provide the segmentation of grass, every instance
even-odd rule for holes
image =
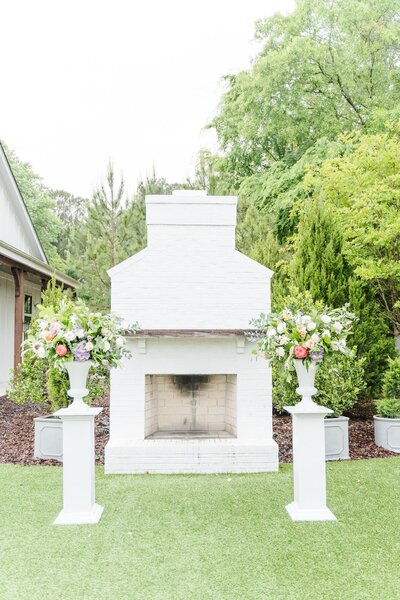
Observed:
[[[97,501],[105,506],[102,519],[97,526],[53,526],[52,522],[61,507],[61,469],[54,467],[26,467],[0,464],[0,600],[255,600],[399,600],[400,508],[400,457],[328,464],[329,506],[340,520],[327,523],[291,523],[283,506],[292,500],[292,473],[290,464],[282,466],[279,473],[248,475],[170,476],[105,476],[101,469],[97,469]]]

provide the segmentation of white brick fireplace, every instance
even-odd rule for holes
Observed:
[[[146,196],[146,213],[148,244],[146,248],[109,271],[112,283],[112,309],[128,323],[137,321],[142,329],[127,339],[134,358],[126,361],[123,368],[111,372],[110,440],[107,445],[105,467],[108,473],[260,472],[276,470],[278,466],[278,448],[272,437],[271,373],[266,361],[257,358],[251,353],[255,345],[244,338],[251,318],[269,310],[271,271],[235,250],[236,197],[207,196],[203,191],[178,190],[170,196]]]

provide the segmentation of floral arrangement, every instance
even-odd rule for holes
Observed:
[[[351,355],[351,351],[346,344],[346,340],[351,331],[353,323],[356,318],[354,314],[348,311],[348,304],[339,309],[331,309],[327,308],[322,312],[316,307],[306,314],[300,311],[293,312],[289,307],[284,309],[279,313],[262,314],[258,319],[251,320],[251,325],[255,326],[255,331],[249,332],[248,337],[252,340],[258,341],[258,348],[256,352],[275,362],[282,362],[285,370],[293,370],[293,359],[302,359],[308,365],[312,362],[321,362],[326,354],[337,352],[344,354]]]
[[[71,361],[82,361],[93,360],[96,365],[100,364],[109,368],[118,366],[123,356],[130,357],[130,353],[125,346],[125,340],[122,334],[121,322],[119,318],[112,314],[103,315],[98,312],[94,313],[82,302],[73,302],[68,299],[62,299],[56,310],[52,307],[38,306],[39,313],[34,325],[23,345],[23,353],[32,352],[40,358],[47,358],[58,370],[63,370],[65,363]],[[137,325],[128,327],[134,332]]]

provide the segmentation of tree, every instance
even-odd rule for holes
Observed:
[[[354,150],[340,157],[325,161],[318,168],[311,169],[304,183],[313,187],[313,196],[317,202],[326,204],[328,210],[335,211],[340,221],[344,241],[343,249],[346,259],[358,277],[375,292],[396,335],[400,330],[400,147],[399,129],[396,125],[392,130],[383,134],[352,136],[356,143]]]
[[[81,197],[77,197],[67,191],[61,190],[49,190],[49,194],[55,202],[57,216],[60,220],[62,224],[62,228],[59,234],[57,242],[57,249],[60,256],[66,261],[72,234],[75,227],[86,219],[87,213],[87,206],[88,200]]]
[[[41,177],[34,172],[31,166],[28,162],[22,162],[17,156],[14,151],[10,149],[2,142],[3,147],[20,191],[26,205],[34,226],[47,258],[50,264],[57,268],[63,269],[65,265],[57,250],[57,242],[62,229],[62,221],[57,217],[56,205],[51,195],[50,191],[43,183]]]
[[[315,200],[308,201],[302,211],[298,232],[294,243],[295,253],[289,268],[292,282],[300,291],[310,293],[315,301],[319,300],[332,307],[339,307],[349,302],[352,311],[357,315],[358,319],[354,326],[350,344],[356,348],[358,356],[364,359],[366,385],[368,393],[375,396],[378,392],[388,356],[392,356],[394,352],[393,336],[391,334],[388,319],[369,288],[355,273],[353,267],[348,263],[344,250],[344,239],[336,213],[330,207]]]
[[[110,302],[110,281],[106,271],[142,248],[143,242],[140,226],[141,213],[135,199],[130,202],[124,194],[124,182],[123,177],[116,183],[113,167],[110,161],[107,170],[106,183],[101,185],[94,193],[93,197],[87,208],[87,218],[85,223],[76,225],[74,230],[70,253],[74,276],[78,278],[82,283],[78,293],[87,300],[95,309],[108,309]]]
[[[298,159],[321,137],[335,138],[339,133],[355,129],[366,130],[381,126],[388,114],[398,114],[400,91],[398,68],[400,53],[400,11],[398,0],[298,0],[294,11],[286,16],[278,14],[259,22],[257,26],[257,38],[265,44],[250,69],[225,78],[226,90],[222,98],[217,115],[210,124],[216,131],[223,155],[219,166],[222,177],[231,182],[232,187],[238,188],[244,177],[263,171],[276,161],[283,160],[289,164]]]

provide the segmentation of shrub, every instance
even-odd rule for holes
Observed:
[[[383,386],[382,389],[384,398],[395,398],[400,400],[400,356],[395,357],[397,358],[389,359],[388,364],[388,368],[385,372],[383,378]]]
[[[400,418],[400,399],[396,398],[382,398],[376,402],[376,412],[378,416],[388,418]]]
[[[69,406],[70,400],[67,391],[69,388],[69,381],[67,371],[61,371],[52,367],[48,372],[47,385],[47,395],[53,411]]]
[[[48,366],[46,362],[32,355],[25,357],[24,361],[17,366],[17,368],[12,370],[9,385],[7,392],[8,397],[17,404],[34,403],[42,403],[47,402],[47,391],[46,387]]]
[[[314,397],[315,402],[333,410],[335,415],[339,416],[351,409],[355,403],[358,396],[364,389],[364,359],[353,358],[343,355],[337,355],[324,358],[317,372],[315,383],[318,392]],[[273,369],[273,402],[277,412],[282,412],[285,405],[291,406],[299,402],[301,398],[295,391],[298,384],[295,376],[290,383],[283,369],[278,363]]]
[[[40,359],[33,355],[27,354],[22,362],[12,373],[7,394],[10,399],[18,404],[32,403],[41,404],[50,404],[52,412],[67,406],[72,402],[67,393],[69,386],[68,375],[66,371],[61,371],[49,367],[48,361]],[[89,372],[88,383],[89,396],[84,400],[90,403],[108,392],[109,372],[107,368],[100,367],[96,368],[92,367]]]

